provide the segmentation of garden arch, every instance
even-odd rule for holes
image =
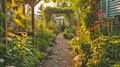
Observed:
[[[63,32],[65,28],[65,20],[64,16],[62,16],[54,18],[54,22],[57,24],[59,24],[58,29],[59,27],[60,32]],[[60,22],[57,22],[58,21]]]
[[[53,14],[65,14],[68,19],[69,17],[70,26],[72,22],[71,17],[72,19],[73,10],[72,9],[68,7],[64,8],[59,8],[51,7],[47,7],[43,10],[43,14],[44,16],[45,22],[48,22],[46,23],[50,22]]]

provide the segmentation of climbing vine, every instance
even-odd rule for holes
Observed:
[[[73,11],[71,8],[58,8],[50,7],[46,7],[43,11],[43,15],[46,22],[49,22],[51,20],[52,16],[52,14],[66,14],[68,18],[69,15],[69,18],[71,13],[72,15]]]
[[[74,1],[74,2],[73,6],[72,6],[76,13],[80,15],[81,16],[77,18],[80,20],[80,24],[76,34],[78,35],[74,37],[70,42],[72,46],[72,48],[76,55],[74,59],[73,59],[75,63],[74,66],[75,67],[113,67],[111,66],[119,67],[120,63],[119,65],[119,60],[116,59],[119,59],[119,53],[118,53],[120,50],[116,47],[119,47],[120,45],[120,41],[118,40],[120,40],[118,36],[112,36],[112,35],[110,36],[106,35],[106,36],[101,33],[101,26],[103,26],[105,27],[106,24],[110,25],[109,24],[108,22],[110,22],[108,18],[104,19],[102,18],[101,20],[104,20],[105,19],[106,20],[101,22],[99,21],[95,21],[98,20],[97,14],[97,10],[99,13],[103,13],[103,10],[98,11],[99,9],[99,4],[100,0],[78,0]],[[109,29],[109,26],[108,27]],[[116,39],[117,38],[119,39]],[[112,59],[113,58],[115,59]]]
[[[80,14],[80,18],[78,18],[82,21],[80,21],[82,25],[83,25],[87,28],[91,28],[89,27],[93,26],[93,21],[97,19],[96,15],[95,14],[98,9],[99,5],[99,1],[93,0],[84,0],[86,1],[81,0],[77,0],[73,2],[75,3],[72,5],[73,10],[74,9],[76,13],[76,14]]]

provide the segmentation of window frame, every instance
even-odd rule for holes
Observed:
[[[108,0],[106,0],[106,5],[105,9],[105,13],[108,17]],[[103,7],[103,0],[101,0],[100,3],[100,8],[102,11]]]

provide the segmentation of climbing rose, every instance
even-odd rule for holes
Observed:
[[[96,27],[92,27],[88,30],[92,31],[96,29]]]
[[[79,35],[80,33],[80,31],[76,31],[76,34]]]
[[[95,25],[100,24],[100,21],[95,21],[94,23]]]
[[[100,11],[96,12],[97,15],[104,13],[104,10],[98,10]]]

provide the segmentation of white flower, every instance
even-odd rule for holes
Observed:
[[[12,41],[12,38],[8,37],[7,38],[8,41]]]
[[[0,62],[2,63],[6,61],[2,58],[0,58]]]

